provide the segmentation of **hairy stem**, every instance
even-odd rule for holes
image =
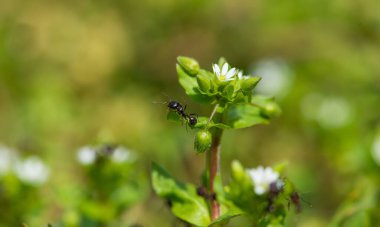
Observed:
[[[208,123],[209,124],[214,116],[219,106],[219,104],[215,105],[215,106],[209,118]]]
[[[215,179],[220,173],[220,150],[221,150],[220,146],[223,130],[218,128],[214,128],[211,130],[212,134],[212,143],[210,151],[208,153],[206,161],[206,167],[208,171],[208,189],[211,195],[215,195]],[[210,200],[211,216],[212,220],[216,220],[220,215],[220,207],[218,202],[216,196],[212,196],[211,202]],[[216,105],[213,110],[208,122],[209,122],[215,117],[216,124],[222,120],[222,113],[218,112],[219,108],[219,105]]]
[[[214,185],[216,176],[219,174],[220,168],[220,144],[222,133],[223,132],[221,129],[217,129],[213,135],[212,145],[210,150],[209,179],[209,190],[211,194],[212,195],[215,195],[215,189]],[[216,197],[212,196],[211,205],[211,214],[212,220],[216,220],[220,215],[220,207]]]

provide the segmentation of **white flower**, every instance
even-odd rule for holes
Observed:
[[[121,163],[127,161],[132,161],[133,158],[130,151],[127,149],[123,147],[117,147],[113,152],[111,157],[113,162]]]
[[[257,195],[261,195],[268,191],[269,189],[270,184],[278,180],[279,176],[279,174],[271,169],[273,168],[267,167],[265,168],[261,166],[257,167],[259,168],[248,170],[248,174],[249,174],[253,182],[255,192]]]
[[[266,59],[259,62],[258,63],[255,68],[251,74],[255,75],[259,75],[262,79],[258,85],[256,89],[257,92],[262,94],[267,95],[278,97],[284,97],[288,93],[292,86],[293,82],[293,73],[288,65],[283,60],[279,59]]]
[[[36,186],[40,185],[45,182],[48,178],[49,174],[49,169],[45,165],[39,158],[35,156],[31,156],[23,161],[18,161],[15,166],[15,172],[17,177],[22,181]]]
[[[84,165],[88,165],[93,164],[96,158],[96,151],[92,148],[88,146],[87,146],[80,148],[77,155],[77,158],[80,163]]]
[[[248,79],[251,77],[249,76],[243,75],[243,74],[240,70],[238,73],[238,78],[241,79]]]
[[[221,70],[217,64],[214,64],[213,66],[213,70],[215,74],[221,82],[222,81],[229,81],[235,79],[233,78],[236,73],[236,69],[234,68],[229,69],[229,67],[228,63],[224,63]]]

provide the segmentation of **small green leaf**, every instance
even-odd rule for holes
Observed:
[[[230,106],[227,110],[224,117],[224,123],[233,128],[243,128],[252,126],[258,124],[267,124],[269,123],[268,119],[262,116],[261,113],[260,108],[251,104],[245,103],[241,104],[235,104]]]
[[[187,95],[195,101],[202,103],[208,104],[212,102],[214,98],[204,95],[200,93],[199,86],[197,80],[197,78],[190,75],[178,64],[177,63],[176,70],[177,68],[177,73],[179,77],[179,82],[184,89]]]
[[[198,119],[197,123],[194,127],[194,128],[198,128],[201,129],[205,128],[208,123],[208,118],[206,117],[198,117]]]
[[[171,209],[174,215],[181,219],[194,225],[201,226],[208,226],[211,222],[209,211],[206,203],[203,198],[197,195],[196,189],[193,185],[180,183],[170,176],[164,169],[157,165],[158,164],[153,163],[152,168],[152,182],[153,188],[158,195],[170,201],[172,205]]]
[[[222,129],[230,129],[231,127],[225,124],[221,123],[210,123],[209,128],[214,127]]]
[[[177,61],[180,66],[191,76],[195,76],[198,74],[199,70],[200,69],[199,64],[195,59],[187,57],[182,56],[178,56],[180,57],[177,57]]]
[[[234,96],[235,87],[233,83],[229,83],[226,87],[225,85],[222,95],[222,96],[226,98],[228,100],[232,100],[233,94]]]
[[[242,215],[244,213],[241,210],[236,207],[232,208],[230,208],[227,212],[223,213],[219,218],[214,221],[213,222],[210,226],[219,226],[217,225],[226,222],[231,219],[238,216]]]

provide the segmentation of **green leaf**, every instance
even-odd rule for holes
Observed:
[[[214,127],[222,129],[230,129],[231,127],[225,124],[221,123],[210,123],[210,124],[209,128]]]
[[[235,88],[235,86],[232,82],[230,83],[226,86],[224,88],[222,95],[224,97],[228,100],[232,100],[232,98],[234,94]]]
[[[251,104],[247,103],[242,103],[244,104],[234,104],[229,107],[226,112],[224,116],[224,123],[229,126],[233,128],[244,128],[252,126],[258,124],[267,124],[269,123],[268,119],[262,116],[261,113],[260,108]]]
[[[177,68],[177,73],[179,77],[179,82],[184,89],[186,94],[192,99],[197,102],[208,104],[209,104],[215,99],[212,97],[210,97],[206,95],[201,94],[199,88],[198,81],[197,83],[197,78],[190,75],[178,64],[177,63],[176,70]]]
[[[228,212],[223,213],[218,219],[214,220],[212,224],[209,226],[218,226],[218,224],[226,222],[231,219],[238,216],[242,215],[244,213],[240,209],[236,207],[232,208],[230,207],[228,210]],[[232,204],[231,202],[231,206],[233,206]]]
[[[196,192],[196,189],[193,185],[180,183],[171,177],[164,169],[157,165],[158,164],[153,163],[152,168],[152,182],[153,188],[158,195],[170,201],[172,205],[171,209],[174,215],[181,219],[194,225],[201,226],[208,226],[211,222],[211,220],[207,204],[202,197],[198,196]]]
[[[205,128],[208,122],[208,118],[206,117],[198,117],[198,119],[197,123],[194,127],[194,128],[198,128],[201,129]]]

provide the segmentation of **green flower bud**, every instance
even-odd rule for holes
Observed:
[[[250,92],[254,89],[261,79],[260,77],[251,77],[247,79],[241,81],[242,85],[241,83],[241,89],[245,92]]]
[[[194,147],[197,152],[199,153],[203,153],[211,148],[212,140],[212,134],[207,130],[200,130],[196,133],[195,138]]]
[[[191,76],[196,76],[198,73],[200,68],[199,64],[195,59],[187,57],[179,56],[178,58],[177,56],[177,61],[180,66]]]
[[[200,90],[205,93],[209,92],[210,88],[211,84],[210,86],[210,79],[205,76],[206,75],[198,74],[197,76],[197,80]]]
[[[241,163],[239,161],[235,160],[231,164],[232,176],[236,181],[243,181],[245,177],[245,170]]]
[[[268,102],[270,103],[266,103],[262,110],[264,115],[271,118],[274,117],[279,116],[281,114],[281,110],[278,104],[274,102]]]

